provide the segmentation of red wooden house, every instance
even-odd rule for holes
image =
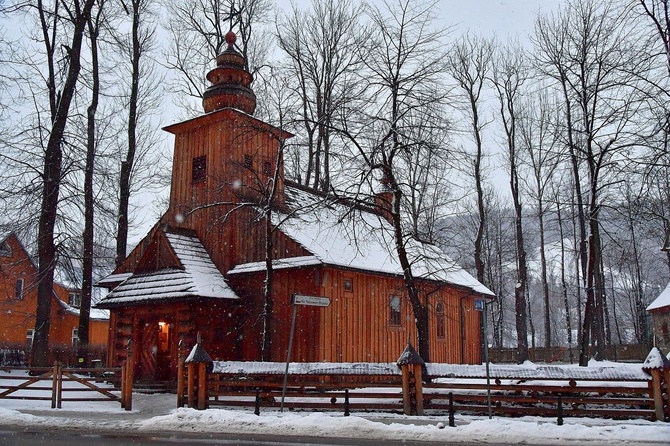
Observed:
[[[217,67],[207,75],[212,84],[203,97],[205,115],[166,127],[175,137],[169,210],[112,274],[98,284],[112,290],[98,307],[111,309],[111,332],[108,363],[119,364],[125,357],[129,339],[136,347],[135,376],[148,380],[175,380],[178,342],[183,339],[190,348],[200,332],[209,355],[216,360],[260,360],[263,327],[263,291],[266,279],[266,234],[270,231],[272,259],[272,361],[286,361],[293,294],[329,297],[329,307],[299,307],[291,360],[296,361],[369,362],[395,361],[409,340],[416,337],[411,307],[406,297],[400,267],[393,254],[390,224],[370,207],[335,200],[284,179],[280,146],[291,135],[253,117],[256,98],[249,87],[252,78],[243,68],[243,57],[233,49],[234,35],[228,34],[229,48],[217,57]],[[416,242],[408,247],[431,310],[431,358],[432,362],[480,363],[480,313],[473,309],[474,298],[493,297],[492,293],[434,247]],[[273,213],[263,213],[261,204],[268,199],[266,184],[274,184]]]
[[[14,233],[0,235],[0,348],[25,349],[29,351],[34,334],[37,297],[38,271],[27,251]],[[77,345],[78,339],[80,290],[54,282],[52,299],[49,339],[52,352],[55,350],[66,351]],[[104,351],[108,342],[109,321],[108,312],[99,310],[92,310],[89,331],[90,348]]]

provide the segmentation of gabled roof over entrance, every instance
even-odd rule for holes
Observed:
[[[203,297],[208,298],[237,299],[238,297],[228,285],[223,276],[216,267],[202,244],[194,232],[182,230],[159,229],[151,242],[153,249],[147,249],[135,272],[127,278],[101,301],[97,306],[103,308],[152,302],[190,299]],[[155,264],[157,268],[151,269],[150,264]]]

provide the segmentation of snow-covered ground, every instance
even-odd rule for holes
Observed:
[[[468,442],[483,442],[539,444],[545,445],[568,444],[613,445],[634,444],[640,446],[645,444],[670,445],[670,423],[628,420],[622,421],[595,419],[565,418],[563,426],[558,426],[555,419],[533,417],[513,418],[493,418],[456,415],[456,427],[447,427],[447,416],[407,417],[400,415],[380,413],[355,413],[347,418],[338,413],[283,412],[265,409],[259,417],[244,409],[229,410],[214,408],[204,411],[176,407],[176,396],[168,394],[154,395],[133,394],[133,411],[124,411],[118,402],[62,402],[62,409],[50,409],[50,401],[10,400],[0,399],[0,426],[59,428],[79,427],[104,430],[135,430],[149,432],[189,432],[260,434],[277,434],[289,436],[311,436],[376,439],[380,441],[431,441],[447,443]]]

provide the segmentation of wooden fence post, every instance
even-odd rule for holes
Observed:
[[[670,360],[662,354],[658,348],[654,346],[645,360],[642,368],[647,374],[651,375],[651,389],[654,402],[655,416],[657,421],[670,421],[670,412],[668,398],[668,385],[666,377],[670,368]]]
[[[197,342],[184,362],[188,365],[188,397],[189,407],[194,407],[200,410],[206,409],[208,404],[208,393],[207,366],[213,363],[211,358],[202,346],[200,334],[198,333],[197,338]],[[196,381],[197,383],[197,401],[195,393]]]
[[[396,363],[402,370],[403,403],[404,413],[407,415],[415,414],[416,415],[423,415],[422,373],[422,368],[426,364],[409,342]]]
[[[60,374],[59,365],[58,361],[55,361],[52,370],[52,392],[51,407],[52,409],[56,408],[59,403],[59,388]]]

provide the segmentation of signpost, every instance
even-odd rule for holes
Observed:
[[[484,351],[486,366],[487,394],[487,400],[488,416],[490,420],[492,417],[491,397],[490,378],[489,366],[488,345],[488,334],[486,304],[486,299],[474,299],[474,309],[482,312],[483,319],[484,335]]]
[[[291,353],[297,310],[298,305],[307,306],[328,307],[330,303],[330,299],[327,297],[292,294],[290,302],[293,306],[293,310],[290,334],[288,347],[286,364],[283,385],[280,412],[283,412],[283,409],[287,384],[287,379]]]

